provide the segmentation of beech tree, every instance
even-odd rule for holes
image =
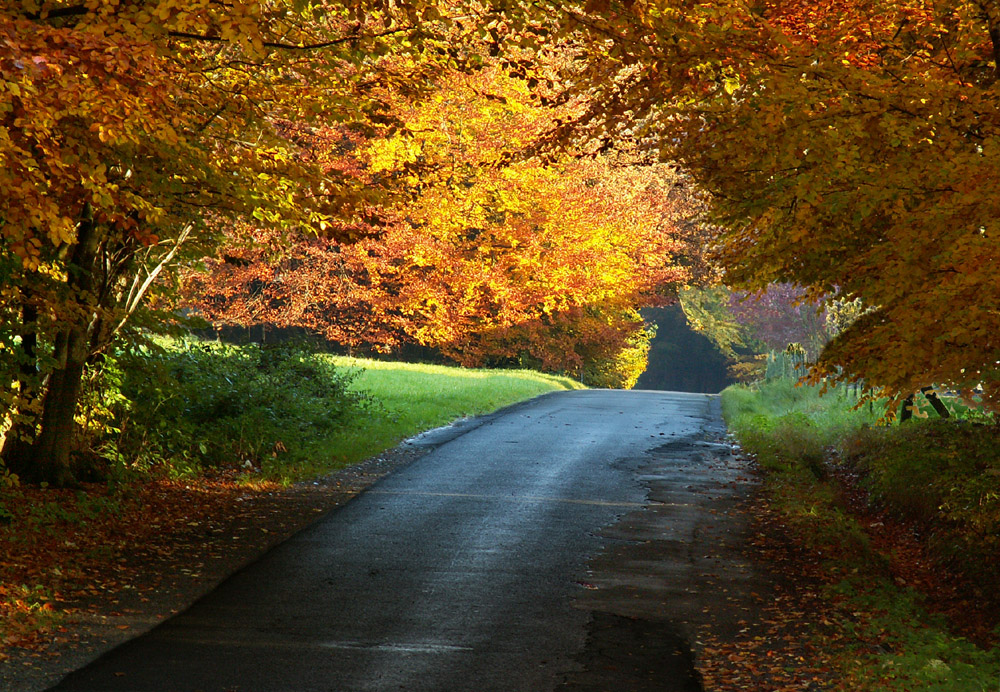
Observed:
[[[996,242],[1000,215],[995,190],[998,176],[1000,13],[994,3],[966,0],[942,3],[891,0],[850,0],[832,3],[590,3],[576,21],[595,37],[596,56],[579,74],[609,107],[589,115],[594,132],[641,129],[666,157],[680,162],[712,196],[713,219],[722,230],[718,254],[727,282],[741,289],[760,290],[773,283],[798,283],[814,295],[862,300],[873,309],[842,332],[823,352],[820,374],[843,367],[842,378],[861,377],[898,399],[929,382],[963,387],[982,382],[989,406],[1000,407],[999,278]]]
[[[305,225],[322,230],[331,216],[348,217],[364,195],[349,182],[319,170],[287,126],[288,122],[368,121],[380,112],[379,100],[370,94],[370,82],[421,84],[420,72],[433,59],[450,59],[445,51],[419,53],[434,43],[430,33],[442,21],[434,8],[401,4],[340,6],[288,1],[125,0],[121,2],[21,0],[6,4],[0,15],[0,179],[0,266],[2,271],[0,348],[5,382],[2,415],[8,422],[2,460],[24,478],[62,484],[73,482],[69,456],[82,374],[121,335],[182,254],[202,254],[215,242],[222,219],[254,216],[265,223]]]
[[[518,160],[517,151],[528,150],[575,106],[555,107],[536,104],[525,80],[512,78],[495,64],[471,73],[448,73],[425,99],[400,100],[394,112],[401,127],[363,147],[353,146],[352,156],[362,164],[353,169],[371,185],[384,185],[395,191],[396,201],[369,212],[383,224],[370,237],[351,245],[301,238],[282,258],[264,249],[275,242],[257,230],[234,228],[234,240],[211,265],[210,276],[190,276],[188,293],[194,306],[213,321],[235,324],[262,323],[305,326],[333,341],[389,351],[408,341],[432,347],[457,362],[471,366],[515,363],[575,374],[605,386],[631,386],[644,367],[646,336],[637,308],[665,302],[691,273],[677,263],[681,254],[689,254],[691,201],[687,184],[674,168],[628,156]],[[255,246],[241,243],[238,235],[248,232],[259,241]]]

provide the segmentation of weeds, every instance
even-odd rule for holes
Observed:
[[[5,615],[0,621],[0,645],[12,641],[17,641],[27,632],[50,629],[63,619],[63,615],[53,608],[54,596],[47,588],[41,585],[10,585],[0,584],[0,611]]]
[[[991,691],[1000,680],[1000,648],[984,649],[963,638],[949,635],[947,621],[923,610],[921,595],[910,589],[901,590],[889,582],[883,580],[858,586],[849,581],[841,582],[833,591],[847,599],[852,607],[862,609],[865,614],[858,636],[872,640],[872,634],[877,633],[879,643],[873,654],[870,647],[855,652],[855,665],[848,667],[844,688],[861,692],[879,692],[885,690],[918,690],[930,692],[976,692]]]

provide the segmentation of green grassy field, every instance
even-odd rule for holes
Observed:
[[[462,417],[480,415],[552,391],[585,388],[573,379],[526,370],[503,370],[469,369],[437,365],[394,362],[336,356],[325,356],[338,368],[361,371],[351,386],[370,395],[376,403],[366,415],[354,418],[349,425],[333,433],[324,444],[324,451],[314,460],[281,466],[270,471],[272,475],[286,481],[308,478],[351,464],[383,451],[420,432],[440,426]]]

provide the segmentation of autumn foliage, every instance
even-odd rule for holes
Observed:
[[[228,232],[221,284],[192,301],[220,320],[300,321],[348,344],[424,343],[463,363],[522,361],[575,373],[642,345],[635,308],[662,300],[692,267],[692,245],[682,248],[690,189],[669,161],[707,193],[718,238],[711,244],[728,285],[748,292],[788,283],[868,310],[825,348],[817,373],[861,379],[897,400],[930,383],[966,390],[981,384],[990,407],[1000,402],[997,230],[1000,13],[991,3],[857,0],[733,3],[449,3],[156,0],[14,0],[0,12],[0,219],[0,340],[5,461],[26,476],[72,483],[69,459],[84,374],[98,370],[105,354],[138,338],[134,326],[163,324],[178,265],[213,253]],[[266,258],[244,247],[247,236],[263,242]]]
[[[433,8],[356,4],[350,8],[294,2],[213,2],[174,0],[123,2],[14,0],[0,10],[0,190],[0,278],[0,374],[6,383],[0,391],[0,415],[5,422],[4,462],[24,477],[60,484],[73,482],[70,457],[84,372],[100,368],[100,358],[117,344],[136,339],[131,327],[164,319],[150,312],[182,258],[205,254],[217,241],[220,220],[255,217],[272,224],[322,228],[331,217],[349,216],[365,195],[322,171],[287,128],[285,123],[367,121],[379,112],[379,101],[367,84],[421,84],[421,70],[450,57],[439,52],[417,61],[412,56],[432,41],[413,42],[415,30],[448,32]]]
[[[463,365],[518,364],[571,373],[603,386],[630,386],[644,369],[645,327],[636,309],[665,302],[690,273],[677,265],[678,256],[688,252],[689,187],[673,168],[622,155],[548,161],[510,157],[544,134],[560,111],[534,104],[525,83],[490,67],[471,74],[450,73],[425,100],[401,102],[396,112],[403,128],[353,149],[354,170],[371,184],[395,188],[396,198],[369,212],[381,225],[369,228],[369,237],[351,245],[297,235],[283,251],[278,237],[253,227],[235,228],[219,259],[209,260],[211,274],[188,277],[191,304],[216,323],[305,326],[331,341],[354,347],[391,351],[406,343],[420,343]]]
[[[848,0],[822,3],[636,3],[630,9],[607,7],[599,22],[605,58],[599,69],[619,76],[601,89],[613,115],[595,118],[600,127],[614,132],[614,113],[629,112],[644,117],[664,156],[679,161],[712,196],[713,215],[722,232],[717,254],[729,283],[751,291],[787,281],[811,288],[812,294],[862,300],[871,310],[837,337],[823,354],[823,370],[849,378],[860,377],[898,397],[932,382],[962,388],[981,383],[992,408],[1000,399],[998,332],[997,195],[1000,110],[996,87],[1000,49],[1000,13],[992,2],[933,3],[890,0]]]

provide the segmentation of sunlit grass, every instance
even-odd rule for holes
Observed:
[[[361,371],[351,386],[372,396],[373,405],[365,415],[353,418],[348,425],[332,433],[323,444],[323,451],[308,461],[291,464],[265,464],[264,474],[282,482],[291,482],[321,475],[377,454],[420,432],[447,424],[459,418],[484,414],[550,391],[581,389],[581,384],[569,378],[525,370],[470,369],[438,365],[395,362],[340,356],[320,356],[331,360],[337,367]]]

